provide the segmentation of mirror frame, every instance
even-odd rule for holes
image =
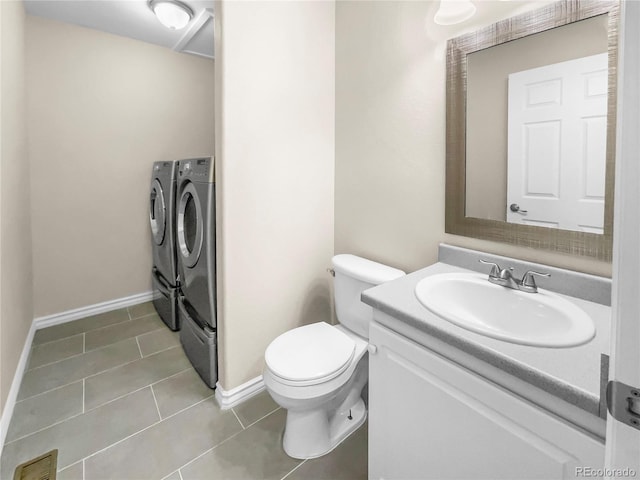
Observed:
[[[594,258],[603,261],[611,261],[612,257],[616,122],[619,0],[563,0],[542,8],[503,20],[474,32],[451,39],[447,42],[446,135],[446,187],[445,232],[453,234]],[[608,87],[604,230],[604,234],[598,234],[541,227],[465,216],[466,194],[466,120],[467,55],[482,50],[517,39],[603,14],[608,14]]]

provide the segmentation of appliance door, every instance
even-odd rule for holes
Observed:
[[[164,239],[167,225],[167,213],[164,192],[158,179],[154,179],[151,186],[149,209],[149,216],[153,239],[157,245],[161,245]]]
[[[198,261],[203,245],[203,229],[204,231],[202,205],[194,184],[189,181],[182,191],[178,206],[177,231],[178,251],[181,256],[182,262],[185,266],[191,268],[195,266]]]

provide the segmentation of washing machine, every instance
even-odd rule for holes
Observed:
[[[154,306],[162,320],[173,330],[179,330],[178,308],[177,302],[178,300],[179,286],[177,279],[177,270],[175,240],[175,214],[177,162],[171,161],[162,161],[153,163],[150,191],[149,215],[152,237],[152,282],[154,293]]]
[[[178,298],[178,315],[181,328],[180,339],[186,354],[196,370],[208,386],[214,389],[217,378],[216,306],[215,231],[215,182],[213,157],[179,160],[177,170],[176,237],[176,246],[178,271],[181,293]]]

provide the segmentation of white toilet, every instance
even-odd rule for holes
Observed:
[[[263,378],[266,388],[276,403],[288,411],[283,442],[284,451],[291,457],[302,459],[318,457],[331,451],[361,425],[366,419],[366,408],[361,395],[368,378],[368,360],[367,351],[370,323],[373,315],[372,308],[361,302],[360,298],[362,291],[405,275],[403,271],[348,254],[333,257],[336,314],[340,325],[333,326],[323,321],[293,329],[279,336],[266,348]]]

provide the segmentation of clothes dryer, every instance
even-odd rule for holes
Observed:
[[[181,328],[180,339],[188,358],[207,385],[214,389],[217,380],[216,323],[215,214],[215,197],[214,162],[212,157],[179,160],[177,170],[176,243],[178,274],[182,292],[178,299],[178,315]]]
[[[154,305],[159,315],[166,324],[173,330],[179,330],[179,322],[177,312],[177,302],[179,287],[177,280],[177,272],[175,242],[175,215],[176,173],[177,163],[173,161],[161,161],[153,163],[151,181],[149,207],[149,214],[152,237],[152,283],[154,291]]]

